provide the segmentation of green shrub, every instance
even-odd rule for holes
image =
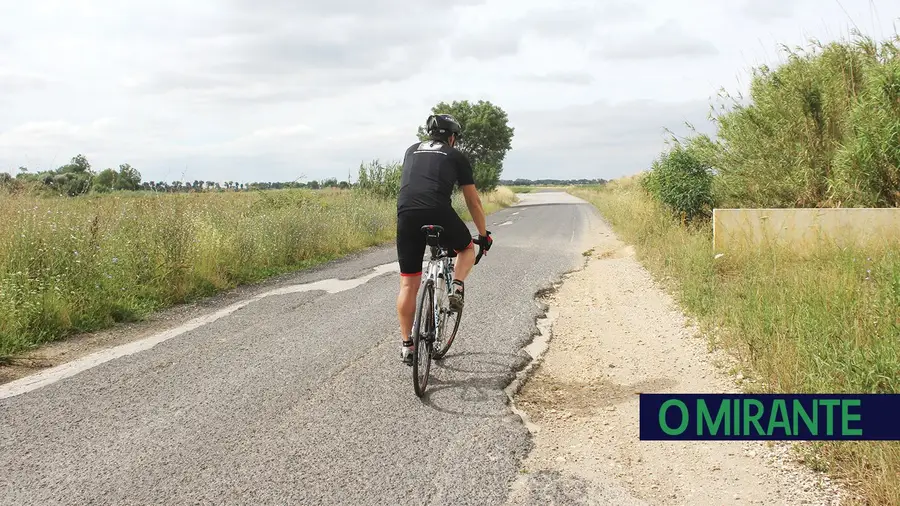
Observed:
[[[714,203],[712,195],[712,168],[705,160],[699,147],[694,144],[687,145],[675,144],[671,150],[662,154],[653,164],[652,171],[642,180],[643,188],[686,221],[690,221],[708,216]]]

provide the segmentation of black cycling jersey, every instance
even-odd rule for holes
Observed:
[[[452,208],[451,200],[454,184],[460,186],[474,184],[473,170],[469,161],[463,153],[447,144],[439,141],[427,140],[423,142],[418,142],[408,148],[404,157],[397,208],[399,212],[412,210]]]

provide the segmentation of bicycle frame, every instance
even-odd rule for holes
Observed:
[[[452,284],[454,264],[453,258],[449,256],[448,252],[436,244],[429,244],[431,256],[424,272],[420,288],[422,290],[428,281],[432,281],[434,288],[434,293],[432,303],[432,308],[435,325],[435,334],[434,339],[438,339],[441,335],[443,330],[444,318],[442,318],[441,312],[445,305],[441,303],[444,295],[449,296],[452,292]],[[438,279],[444,279],[440,290]],[[414,321],[414,328],[418,328],[420,322]]]

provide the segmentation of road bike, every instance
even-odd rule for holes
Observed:
[[[427,387],[432,360],[441,360],[449,350],[456,336],[461,318],[462,311],[452,311],[449,306],[449,297],[452,292],[452,283],[455,264],[456,252],[440,246],[440,235],[443,231],[443,227],[436,225],[426,225],[421,228],[426,237],[426,243],[430,249],[430,258],[425,269],[417,298],[412,335],[415,357],[412,365],[414,388],[417,396],[422,397]],[[485,252],[477,238],[474,243],[480,247],[475,260],[476,266]],[[454,320],[451,333],[447,336],[450,318]]]

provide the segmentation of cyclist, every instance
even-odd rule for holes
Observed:
[[[464,304],[464,282],[475,262],[474,244],[479,244],[485,252],[490,249],[492,241],[486,227],[484,210],[474,183],[472,167],[466,156],[454,147],[461,135],[461,125],[449,114],[430,115],[426,121],[426,130],[431,139],[413,144],[407,149],[404,157],[397,208],[398,215],[396,245],[401,274],[400,290],[397,301],[397,309],[401,332],[401,359],[410,366],[414,356],[411,337],[417,294],[420,285],[426,243],[421,227],[425,225],[439,225],[444,228],[441,237],[441,245],[456,252],[457,257],[450,303],[451,310],[460,311]],[[468,208],[479,233],[478,240],[474,243],[468,228],[452,207],[451,199],[453,188],[457,183],[462,191]]]

